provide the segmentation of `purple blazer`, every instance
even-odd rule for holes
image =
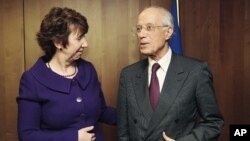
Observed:
[[[116,124],[116,109],[109,107],[107,107],[104,98],[95,69],[91,63],[81,59],[77,60],[78,74],[72,79],[67,79],[55,73],[48,68],[42,58],[39,58],[38,60],[31,69],[23,73],[20,82],[19,96],[17,97],[18,109],[18,133],[20,141],[78,141],[78,130],[85,127],[94,125],[94,132],[96,136],[96,141],[104,141],[103,137],[100,132],[98,125],[99,121],[109,124]]]

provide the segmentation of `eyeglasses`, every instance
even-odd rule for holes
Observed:
[[[143,28],[148,32],[152,32],[156,29],[154,28],[163,27],[168,27],[168,25],[158,26],[156,26],[152,24],[146,24],[145,26],[139,25],[138,24],[135,28],[135,32],[138,33],[140,33],[141,32]]]

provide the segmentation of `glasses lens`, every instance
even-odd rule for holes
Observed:
[[[146,28],[146,30],[150,32],[151,31],[153,30],[154,26],[152,25],[147,25]]]
[[[139,25],[137,26],[136,27],[136,31],[137,33],[141,32],[142,28],[143,27]]]

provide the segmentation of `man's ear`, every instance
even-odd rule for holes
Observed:
[[[170,39],[173,34],[173,28],[171,27],[167,27],[165,34],[165,39],[168,40]]]

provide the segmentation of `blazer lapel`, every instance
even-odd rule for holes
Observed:
[[[151,134],[154,130],[156,126],[160,124],[163,118],[165,118],[171,106],[175,100],[178,95],[178,93],[182,86],[184,81],[187,76],[187,72],[184,72],[182,67],[179,64],[177,58],[173,53],[172,55],[172,59],[166,75],[165,80],[163,86],[158,104],[154,113],[151,119],[149,126],[150,128],[148,129],[147,136]]]
[[[136,97],[138,104],[139,107],[147,119],[149,121],[153,113],[153,111],[149,101],[151,100],[149,100],[148,83],[148,62],[147,59],[143,60],[142,67],[139,68],[143,68],[139,71],[138,71],[137,75],[136,75],[134,88]]]

